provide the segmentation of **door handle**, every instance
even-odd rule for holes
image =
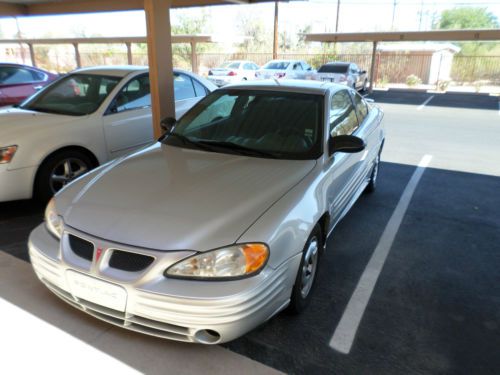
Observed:
[[[33,90],[34,89],[37,91],[43,88],[43,86],[41,85],[36,85],[38,86],[33,86]]]

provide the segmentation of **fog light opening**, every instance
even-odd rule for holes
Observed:
[[[205,330],[200,330],[195,333],[195,338],[198,342],[206,344],[213,344],[217,343],[220,339],[220,334],[213,330],[207,329]]]

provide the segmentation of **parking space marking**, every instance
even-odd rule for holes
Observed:
[[[418,108],[417,106],[417,110],[419,110],[419,111],[423,109],[434,97],[434,95],[432,95],[424,101]]]
[[[432,155],[424,155],[409,181],[391,217],[388,222],[376,247],[346,307],[338,325],[329,343],[330,347],[347,355],[350,351],[361,320],[370,299],[376,283],[383,267],[413,195],[416,188],[426,168],[432,159]]]

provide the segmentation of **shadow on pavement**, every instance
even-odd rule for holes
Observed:
[[[453,93],[449,92],[445,93],[427,93],[426,91],[418,90],[390,89],[386,91],[380,91],[376,90],[367,97],[374,99],[376,102],[383,103],[413,105],[421,105],[432,96],[435,96],[426,105],[429,107],[440,107],[463,108],[476,109],[499,110],[499,97],[481,93]]]

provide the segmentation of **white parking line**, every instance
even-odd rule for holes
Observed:
[[[431,96],[427,99],[418,107],[417,106],[417,110],[419,110],[419,111],[423,109],[434,97],[434,95]]]
[[[330,347],[342,353],[347,354],[350,352],[356,333],[379,276],[386,260],[414,192],[426,168],[432,159],[432,155],[425,155],[421,160],[406,187],[369,261],[344,312],[338,325],[329,343]]]

